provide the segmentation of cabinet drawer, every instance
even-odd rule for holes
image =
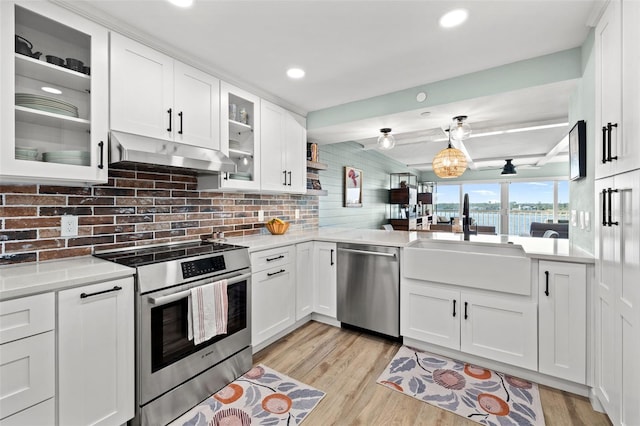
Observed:
[[[0,420],[0,426],[23,426],[27,425],[34,426],[55,426],[55,398],[51,398],[25,410]]]
[[[278,266],[289,264],[293,258],[294,254],[294,246],[287,246],[283,247],[279,247],[274,249],[265,250],[251,253],[251,265],[253,273]]]
[[[7,416],[25,409],[54,396],[55,374],[54,356],[55,352],[54,331],[50,331],[34,336],[0,345],[0,413]]]
[[[46,331],[54,329],[55,323],[54,310],[55,306],[53,293],[43,294],[0,302],[0,344],[23,338]]]

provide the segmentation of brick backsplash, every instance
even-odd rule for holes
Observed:
[[[265,221],[275,216],[291,222],[290,230],[313,229],[318,227],[318,196],[298,195],[271,195],[252,193],[197,191],[197,177],[187,172],[154,168],[134,170],[111,168],[108,183],[91,187],[70,187],[50,185],[0,185],[0,243],[1,247],[0,264],[40,261],[91,254],[94,249],[105,249],[147,244],[196,239],[201,235],[222,232],[228,237],[267,233],[264,223],[258,221],[258,210],[265,210]],[[78,235],[73,237],[60,237],[60,217],[66,214],[77,215],[79,219]],[[300,219],[294,220],[294,209],[300,209]]]

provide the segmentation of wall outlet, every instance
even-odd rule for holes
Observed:
[[[78,217],[71,215],[63,215],[61,218],[61,237],[78,236]]]
[[[263,210],[259,210],[258,213],[258,221],[264,221],[264,212]]]
[[[300,211],[299,209],[295,209],[295,219],[300,219]]]

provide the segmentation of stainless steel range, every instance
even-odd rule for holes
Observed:
[[[100,258],[136,268],[136,416],[132,424],[153,425],[165,425],[247,371],[252,367],[251,332],[251,286],[250,259],[246,248],[232,245],[197,241],[193,242],[139,247],[99,252],[93,254]],[[228,312],[227,333],[197,345],[188,339],[188,299],[191,288],[217,281],[227,278]]]

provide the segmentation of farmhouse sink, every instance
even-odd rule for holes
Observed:
[[[523,295],[531,295],[531,266],[530,261],[521,246],[504,243],[453,241],[416,240],[404,248],[402,258],[402,276],[406,278],[445,284]]]

